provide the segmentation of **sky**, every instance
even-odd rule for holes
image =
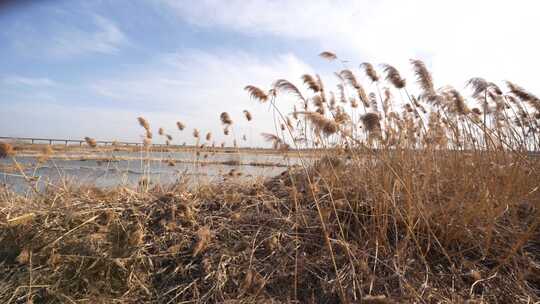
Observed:
[[[191,130],[196,127],[203,133],[212,132],[217,142],[232,139],[222,136],[219,113],[226,111],[233,117],[235,136],[245,134],[250,138],[244,145],[265,145],[259,133],[273,131],[272,115],[267,107],[250,100],[243,88],[250,83],[268,90],[274,80],[285,78],[301,87],[301,75],[319,73],[327,84],[335,84],[333,73],[344,66],[353,70],[369,89],[369,83],[357,67],[363,62],[392,64],[398,68],[411,85],[415,83],[409,62],[412,58],[423,60],[433,75],[436,87],[451,85],[464,92],[467,79],[481,77],[501,84],[505,80],[511,80],[539,95],[540,85],[535,76],[540,69],[540,44],[537,37],[540,4],[536,1],[514,1],[359,0],[355,1],[333,0],[252,0],[209,0],[187,1],[175,0],[43,0],[32,1],[0,1],[0,136],[63,138],[81,138],[88,136],[101,140],[140,141],[143,133],[135,120],[139,116],[146,117],[155,131],[160,126],[173,136],[175,143],[192,142]],[[345,63],[329,62],[317,56],[322,51],[333,51]],[[249,123],[241,116],[244,108],[253,113],[254,121]],[[176,121],[185,122],[188,131],[180,132],[175,128]],[[291,100],[277,100],[285,106]]]

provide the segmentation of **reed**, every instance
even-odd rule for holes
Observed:
[[[243,112],[247,121],[249,122],[250,121],[253,119],[252,116],[252,115],[249,111],[245,110],[243,110]]]
[[[232,120],[227,112],[224,112],[220,114],[220,119],[223,125],[228,126],[232,125],[233,121]]]
[[[83,138],[85,139],[86,144],[92,148],[96,148],[97,147],[97,143],[95,139],[93,138],[87,137]]]
[[[8,143],[4,142],[0,142],[0,158],[4,158],[11,157],[15,156],[16,153],[12,145]]]
[[[176,121],[177,128],[181,131],[183,131],[185,128],[185,126],[182,122],[178,121],[177,123]]]

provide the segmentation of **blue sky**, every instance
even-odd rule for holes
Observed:
[[[263,144],[256,134],[273,129],[267,109],[250,101],[242,88],[248,84],[267,87],[277,78],[286,78],[298,84],[301,74],[318,72],[332,84],[332,72],[340,67],[317,58],[320,51],[330,50],[349,60],[349,67],[356,70],[360,62],[390,63],[398,67],[413,83],[407,62],[411,58],[422,58],[432,71],[438,86],[450,84],[462,89],[467,78],[482,76],[494,81],[513,80],[534,92],[540,92],[540,86],[534,79],[540,64],[536,58],[540,48],[535,37],[539,25],[536,1],[406,1],[284,1],[226,1],[120,0],[112,1],[42,0],[0,6],[0,135],[9,136],[60,137],[138,140],[141,133],[135,119],[139,114],[147,117],[155,129],[162,126],[174,136],[176,142],[190,141],[190,132],[182,134],[174,130],[176,120],[184,121],[189,127],[220,134],[219,113],[228,111],[236,122],[236,134],[253,133],[252,144]],[[256,124],[247,124],[242,118],[242,109],[253,111]]]

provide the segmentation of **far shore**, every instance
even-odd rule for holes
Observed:
[[[93,148],[85,144],[81,145],[77,144],[55,144],[51,145],[44,143],[36,143],[16,142],[11,142],[18,155],[23,155],[28,156],[40,154],[49,146],[55,153],[82,153],[80,154],[96,153],[100,154],[114,152],[179,152],[194,153],[198,152],[203,153],[225,153],[230,154],[234,153],[249,154],[264,154],[287,155],[293,156],[301,153],[303,157],[310,157],[317,153],[317,149],[294,149],[284,150],[268,148],[250,147],[228,147],[208,146],[204,145],[199,147],[190,145],[152,145],[148,147],[128,145],[99,145]]]

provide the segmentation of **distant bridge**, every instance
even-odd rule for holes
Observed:
[[[37,144],[41,143],[42,144],[47,143],[51,145],[60,143],[61,144],[65,144],[66,146],[70,144],[77,144],[81,146],[85,143],[85,139],[66,139],[44,138],[22,137],[8,137],[0,136],[0,140],[6,140],[20,142],[25,142],[33,144]],[[96,144],[105,146],[109,145],[128,146],[140,146],[144,143],[131,142],[117,141],[96,141]],[[164,144],[153,144],[153,146],[167,146]]]

